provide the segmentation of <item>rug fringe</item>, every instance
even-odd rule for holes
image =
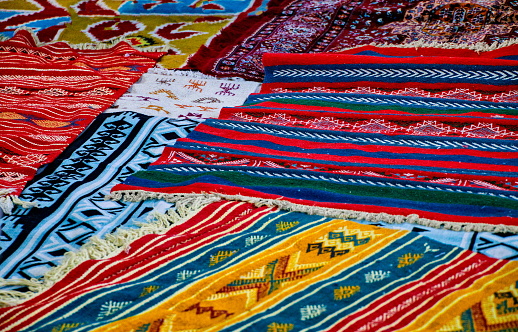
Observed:
[[[413,48],[417,49],[422,48],[431,48],[454,49],[467,49],[472,50],[478,53],[491,51],[516,44],[518,44],[518,38],[514,38],[505,41],[501,43],[495,42],[491,44],[484,42],[478,42],[474,44],[450,43],[431,42],[427,42],[422,40],[414,41],[409,43],[403,44],[390,44],[386,43],[380,44],[376,43],[368,44],[375,47],[385,48]],[[360,46],[349,47],[342,49],[336,52],[341,52],[361,47],[366,45],[358,45]]]
[[[137,223],[138,228],[124,229],[118,229],[114,234],[108,234],[102,239],[98,237],[93,237],[76,252],[69,252],[65,254],[61,264],[50,269],[42,278],[29,280],[23,279],[0,279],[0,288],[10,287],[27,287],[29,292],[22,292],[14,290],[0,290],[0,307],[13,306],[21,303],[47,290],[60,280],[69,272],[80,264],[88,260],[98,260],[113,257],[124,251],[128,251],[132,242],[146,235],[153,234],[162,234],[166,232],[173,226],[181,223],[189,219],[207,205],[215,201],[213,198],[196,197],[188,197],[178,202],[175,208],[170,209],[165,213],[152,212],[148,218],[148,222]]]
[[[27,300],[33,296],[35,292],[23,292],[11,290],[5,291],[0,290],[0,307],[12,306]],[[28,287],[31,289],[39,289],[40,285],[37,280],[33,279],[29,280],[23,279],[6,279],[0,278],[0,287],[16,286],[19,287]]]
[[[132,190],[130,191],[120,191],[114,192],[107,196],[106,199],[119,200],[126,200],[134,202],[146,199],[161,199],[171,202],[180,202],[185,199],[192,199],[199,197],[215,201],[222,200],[228,200],[248,202],[257,206],[274,206],[279,208],[285,210],[342,219],[352,219],[361,221],[378,222],[382,222],[394,224],[403,223],[410,223],[434,228],[451,230],[455,231],[505,233],[518,233],[518,226],[483,224],[467,224],[453,222],[434,220],[420,217],[416,214],[404,215],[394,215],[382,212],[380,213],[375,213],[343,209],[328,208],[295,203],[280,199],[265,199],[254,197],[238,195],[228,195],[216,193],[190,194],[171,194],[150,192],[139,190]]]
[[[11,189],[2,189],[0,192],[0,208],[4,214],[11,215],[15,205],[19,205],[25,208],[36,207],[39,205],[35,202],[30,202],[21,200],[18,196],[10,194],[15,190]]]

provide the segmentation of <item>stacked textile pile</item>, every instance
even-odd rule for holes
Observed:
[[[169,53],[161,59],[162,65],[172,69],[180,66],[205,43],[217,34],[221,29],[242,17],[254,16],[266,9],[269,0],[201,0],[197,1],[187,0],[135,0],[131,1],[107,0],[58,0],[54,1],[42,0],[7,0],[0,3],[0,37],[10,38],[19,27],[30,28],[37,36],[41,42],[62,41],[79,48],[87,45],[95,47],[110,46],[120,41],[124,41],[133,46],[142,50],[161,48]]]
[[[138,172],[113,189],[118,194],[155,198],[188,194],[206,195],[215,194],[225,197],[276,205],[289,209],[339,217],[394,222],[412,222],[430,226],[469,230],[501,232],[515,231],[518,219],[516,133],[518,104],[510,102],[490,102],[486,100],[508,101],[505,97],[512,94],[518,80],[517,61],[508,60],[434,57],[396,58],[355,55],[320,54],[299,56],[274,54],[265,56],[265,93],[251,95],[243,107],[225,108],[218,120],[207,120],[186,137],[165,150],[160,159],[145,171]],[[432,89],[436,98],[407,96],[404,90],[413,85],[409,94]],[[383,94],[355,94],[358,90],[374,92],[389,88],[393,90]],[[320,92],[289,92],[290,88],[296,91],[302,89]],[[336,88],[350,90],[346,93],[334,92]],[[449,99],[453,96],[463,96],[465,100]],[[288,92],[267,93],[272,90]]]
[[[460,0],[415,0],[393,1],[367,0],[287,0],[283,1],[270,1],[268,10],[260,16],[242,17],[227,27],[206,46],[205,45],[189,59],[186,66],[212,75],[244,77],[251,80],[261,81],[265,75],[261,57],[267,53],[309,53],[338,52],[362,45],[374,45],[412,47],[430,47],[462,49],[483,52],[515,42],[518,37],[516,14],[518,7],[515,1],[483,0],[464,1]]]

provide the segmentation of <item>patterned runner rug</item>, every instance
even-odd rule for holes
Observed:
[[[518,271],[518,262],[494,259],[455,247],[442,244],[407,231],[386,229],[345,220],[254,206],[248,203],[221,201],[209,205],[161,235],[148,235],[132,243],[123,251],[108,259],[85,261],[52,288],[18,306],[0,309],[0,330],[6,331],[224,331],[458,331],[465,323],[474,325],[471,331],[513,329],[517,327],[516,313],[512,309]]]
[[[162,53],[145,53],[137,51],[125,43],[120,43],[110,49],[98,50],[76,50],[63,43],[55,43],[39,47],[30,32],[21,29],[11,40],[0,42],[0,206],[5,213],[11,213],[13,200],[19,203],[15,197],[20,194],[27,181],[31,179],[41,165],[47,164],[56,158],[98,114],[107,108],[131,86],[149,68],[153,66]]]
[[[148,221],[151,211],[165,212],[172,204],[148,201],[136,203],[106,201],[104,197],[114,185],[121,182],[131,173],[144,169],[159,157],[165,145],[170,144],[179,137],[183,137],[197,125],[197,120],[152,117],[132,112],[122,112],[111,114],[102,114],[53,162],[48,165],[24,190],[20,196],[24,201],[36,203],[39,207],[27,209],[16,207],[11,215],[0,218],[1,231],[0,236],[0,297],[2,301],[14,302],[34,294],[21,286],[29,285],[33,288],[45,287],[60,279],[64,272],[76,266],[78,261],[104,257],[110,250],[97,250],[100,243],[118,229],[136,229],[133,234],[128,233],[129,238],[138,236],[154,226],[140,224]],[[10,299],[4,296],[10,285],[23,292]],[[156,224],[154,231],[161,230]]]
[[[266,54],[262,57],[265,68],[265,76],[261,89],[261,93],[280,92],[322,92],[333,93],[337,92],[388,95],[400,95],[468,100],[480,100],[496,102],[516,102],[518,91],[518,74],[517,67],[518,61],[513,60],[461,57],[422,56],[418,57],[394,57],[324,53],[326,54]]]
[[[515,194],[517,182],[508,180],[517,178],[516,152],[517,144],[515,140],[445,137],[393,136],[335,131],[208,119],[185,138],[178,141],[174,146],[166,148],[160,159],[145,171],[137,172],[112,190],[112,197],[164,198],[181,196],[185,194],[217,194],[258,203],[278,205],[284,208],[340,217],[393,222],[412,222],[430,226],[454,229],[517,232],[516,224],[518,213]],[[195,155],[177,157],[176,148],[186,148]]]
[[[350,104],[343,107],[315,106],[320,103],[304,102],[296,104],[288,104],[297,100],[281,99],[275,99],[275,102],[263,102],[243,107],[223,108],[218,119],[248,122],[253,122],[294,127],[364,133],[376,133],[388,135],[442,136],[459,137],[511,139],[518,139],[518,118],[511,116],[501,115],[490,118],[482,114],[436,114],[437,110],[421,108],[421,113],[407,107],[392,106],[382,107],[356,107]],[[492,110],[499,114],[499,110]]]

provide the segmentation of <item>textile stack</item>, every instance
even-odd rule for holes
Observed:
[[[144,332],[243,331],[285,332],[294,331],[518,331],[518,2],[506,0],[409,0],[405,1],[297,0],[31,0],[0,3],[0,206],[4,214],[0,219],[0,331],[133,331]]]

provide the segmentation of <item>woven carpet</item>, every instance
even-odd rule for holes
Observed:
[[[0,42],[0,132],[0,206],[6,214],[12,210],[12,195],[19,195],[27,181],[33,177],[38,167],[52,161],[95,117],[108,107],[119,97],[149,68],[154,66],[161,53],[145,53],[137,51],[125,43],[121,43],[112,48],[103,50],[76,50],[63,43],[55,43],[44,46],[38,46],[32,35],[26,30],[21,30],[16,36],[7,41]]]
[[[311,129],[311,119],[304,125],[291,127],[288,121],[271,124],[225,120],[207,120],[186,137],[165,150],[161,158],[145,171],[135,173],[122,184],[114,187],[114,195],[137,195],[141,199],[171,195],[215,193],[256,200],[260,198],[281,206],[325,215],[331,212],[349,218],[415,222],[425,225],[455,229],[516,232],[517,203],[515,194],[517,188],[516,139],[494,139],[495,135],[473,135],[461,121],[457,135],[427,135],[426,128],[417,136],[418,129],[405,135],[392,135],[358,130],[338,128],[341,121],[327,118],[325,111],[321,111],[323,119],[314,121],[316,129]],[[516,112],[517,105],[512,103],[492,103],[443,99],[343,94],[314,94],[292,93],[291,97],[319,101],[328,98],[350,100],[355,108],[399,104],[420,112],[431,111],[446,113],[482,110],[488,114],[503,114]],[[275,99],[287,94],[257,94],[250,97],[251,102]],[[488,126],[472,127],[474,134],[485,131]],[[510,116],[510,127],[516,126],[516,116]],[[177,151],[189,154],[178,159]]]
[[[164,213],[172,205],[148,201],[136,203],[106,201],[104,197],[115,184],[119,183],[133,172],[144,169],[159,157],[164,146],[173,142],[179,137],[183,137],[198,124],[196,120],[152,117],[132,112],[101,114],[55,161],[50,164],[25,188],[20,197],[25,201],[39,204],[37,208],[25,209],[17,206],[11,215],[0,218],[2,229],[0,240],[0,277],[11,280],[6,285],[0,281],[0,286],[15,285],[17,279],[24,279],[15,289],[20,289],[28,283],[31,287],[42,286],[42,277],[46,275],[45,283],[51,283],[62,276],[64,270],[75,266],[74,260],[69,257],[73,252],[81,251],[75,257],[91,258],[102,257],[104,251],[97,251],[98,238],[105,238],[119,228],[147,228],[140,224],[148,221],[149,214],[153,211]],[[11,301],[16,302],[19,298],[14,297]],[[25,291],[26,296],[33,294]]]
[[[427,239],[410,232],[363,225],[350,221],[279,210],[269,207],[256,207],[248,203],[221,201],[209,205],[161,235],[147,235],[135,241],[122,252],[108,259],[85,261],[53,287],[21,305],[0,309],[0,330],[7,331],[228,331],[454,331],[465,322],[493,327],[493,331],[513,330],[517,327],[514,299],[518,262],[494,259]]]
[[[0,3],[0,36],[11,37],[16,29],[22,27],[31,28],[42,42],[61,41],[74,45],[89,46],[110,45],[118,41],[124,40],[133,46],[141,49],[160,48],[167,50],[169,54],[161,59],[162,65],[169,68],[175,68],[183,64],[188,56],[196,52],[198,48],[239,16],[254,15],[264,10],[268,1],[258,0],[231,1],[225,0],[196,1],[192,0],[157,1],[151,0],[120,1],[108,0],[7,0]]]
[[[261,93],[278,92],[332,92],[363,93],[385,95],[402,95],[470,100],[481,100],[497,102],[517,102],[518,86],[518,72],[516,68],[518,62],[514,60],[485,58],[426,56],[414,57],[387,57],[381,56],[319,53],[321,54],[265,54],[263,60],[265,75]]]
[[[224,29],[208,46],[203,46],[189,61],[187,67],[216,75],[244,77],[253,80],[261,81],[264,74],[261,60],[264,53],[312,53],[335,52],[365,44],[411,47],[423,46],[447,48],[458,48],[485,51],[514,42],[518,36],[517,23],[515,16],[518,6],[514,1],[494,0],[487,1],[427,0],[388,1],[333,0],[323,2],[319,0],[286,0],[271,2],[267,12],[257,17],[244,17]]]
[[[217,79],[213,77],[190,71],[178,71],[159,69],[155,68],[142,75],[141,79],[136,83],[112,105],[108,111],[130,110],[149,115],[164,116],[175,118],[193,118],[197,119],[208,118],[217,118],[222,107],[242,105],[249,95],[259,90],[259,83],[241,80]]]

